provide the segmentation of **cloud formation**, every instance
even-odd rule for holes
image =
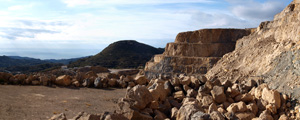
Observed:
[[[245,0],[241,1],[237,0],[226,0],[230,2],[232,5],[231,10],[233,14],[243,19],[258,20],[272,20],[275,14],[279,13],[281,11],[285,8],[285,5],[284,5],[286,1],[278,0],[274,0],[270,1],[262,2],[251,0]]]
[[[0,27],[0,32],[3,34],[0,34],[1,37],[6,38],[12,40],[16,40],[18,38],[35,38],[36,33],[37,34],[46,33],[52,34],[57,33],[59,33],[58,31],[54,31],[42,29],[37,29],[21,28],[6,28]]]

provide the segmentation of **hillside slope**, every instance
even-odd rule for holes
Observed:
[[[236,49],[232,52],[224,56],[206,75],[209,79],[216,77],[223,81],[228,80],[237,82],[241,82],[246,80],[253,79],[257,80],[259,79],[263,80],[269,84],[271,88],[276,89],[283,93],[290,94],[295,98],[300,98],[300,76],[300,29],[300,0],[294,0],[290,5],[286,7],[283,11],[275,16],[273,21],[262,22],[255,33],[254,33],[237,41]]]
[[[101,52],[94,56],[77,60],[77,61],[73,62],[68,66],[72,67],[85,66],[87,65],[94,66],[98,65],[109,68],[136,68],[140,66],[144,66],[147,61],[151,59],[152,56],[156,54],[160,54],[164,51],[163,49],[155,48],[151,46],[132,40],[125,40],[123,41],[119,41],[111,44],[107,47]]]
[[[15,56],[10,57],[8,56],[0,56],[0,68],[3,67],[7,67],[20,66],[35,65],[41,64],[48,63],[48,62],[40,60],[41,59],[25,58],[23,60],[23,58]]]

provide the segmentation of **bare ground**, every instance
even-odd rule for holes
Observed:
[[[82,111],[89,113],[98,114],[106,111],[113,112],[117,107],[117,103],[118,99],[125,96],[126,89],[102,89],[82,88],[78,89],[62,88],[55,88],[40,86],[20,86],[0,85],[0,120],[46,120],[55,114],[61,113],[61,112],[65,113],[68,118],[72,118],[78,113]]]

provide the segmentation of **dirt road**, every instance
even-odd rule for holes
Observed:
[[[53,88],[41,86],[20,86],[0,85],[0,120],[46,120],[55,114],[63,112],[70,118],[74,117],[77,113],[82,111],[95,114],[100,113],[107,111],[112,112],[116,109],[117,105],[116,103],[118,99],[125,96],[126,89],[109,89],[109,90],[86,88],[75,89],[65,88]]]

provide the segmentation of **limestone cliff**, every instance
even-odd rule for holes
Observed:
[[[254,33],[237,41],[236,49],[232,53],[227,54],[205,75],[209,78],[218,78],[223,81],[228,80],[239,82],[246,80],[253,79],[260,79],[264,80],[270,84],[271,88],[277,89],[281,92],[285,93],[290,94],[295,98],[300,98],[300,40],[300,13],[300,0],[294,0],[291,4],[286,7],[283,11],[275,16],[273,21],[262,22]]]
[[[234,50],[235,46],[237,40],[251,33],[251,29],[204,29],[200,30],[180,33],[178,34],[174,43],[169,43],[166,45],[165,52],[159,55],[155,55],[154,59],[146,64],[145,73],[148,78],[156,78],[160,75],[172,76],[175,74],[179,74],[184,73],[189,75],[194,74],[205,74],[208,70],[212,68],[215,63],[225,54]]]

